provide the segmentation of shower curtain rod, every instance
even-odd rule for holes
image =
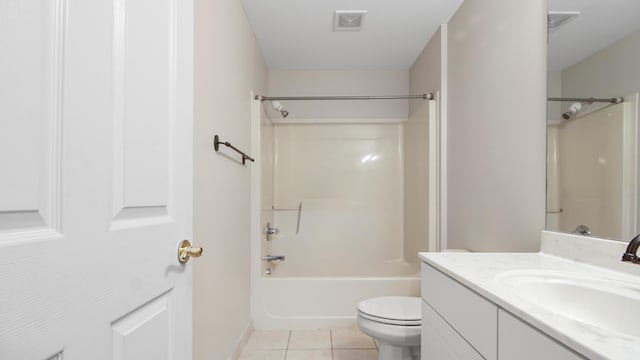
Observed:
[[[255,100],[265,101],[286,100],[383,100],[406,99],[417,99],[434,100],[434,93],[426,93],[428,94],[414,95],[390,96],[309,96],[287,97],[273,97],[258,95],[255,96]]]
[[[600,98],[601,99],[595,98],[549,98],[546,100],[550,101],[573,102],[579,102],[588,103],[590,104],[596,102],[602,102],[616,104],[622,103],[624,101],[622,97],[617,97],[615,98],[610,98],[606,99]]]

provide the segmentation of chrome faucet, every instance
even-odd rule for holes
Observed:
[[[268,221],[266,224],[265,232],[267,241],[268,241],[272,240],[272,236],[275,235],[279,234],[279,229],[271,226],[271,225]]]
[[[571,233],[585,236],[591,236],[592,234],[590,228],[586,225],[580,225],[576,227],[576,229]]]
[[[630,242],[627,248],[625,253],[623,254],[622,259],[623,262],[631,262],[636,264],[640,264],[640,259],[637,254],[638,250],[640,246],[640,234],[634,237]]]
[[[269,262],[274,261],[285,261],[285,256],[281,255],[265,255],[267,256],[262,256],[262,260],[265,261]]]

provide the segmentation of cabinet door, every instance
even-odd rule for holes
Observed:
[[[497,306],[480,295],[435,268],[423,263],[422,268],[422,297],[452,328],[466,340],[485,358],[489,360],[497,360],[497,355],[496,343],[497,339]]]
[[[483,357],[479,354],[448,324],[423,300],[422,307],[422,326],[421,349],[421,359],[451,360],[483,360]]]
[[[498,317],[499,319],[498,359],[505,359],[532,360],[547,359],[570,360],[583,360],[585,358],[577,354],[570,349],[561,344],[505,311],[500,308]]]

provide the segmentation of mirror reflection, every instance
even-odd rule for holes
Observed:
[[[640,0],[549,0],[548,80],[547,149],[547,229],[551,230],[627,241],[638,232],[639,217],[638,164],[638,100],[640,89],[640,24],[637,19],[640,14]]]

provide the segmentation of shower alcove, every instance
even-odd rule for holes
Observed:
[[[265,101],[252,100],[253,155],[257,158],[252,173],[252,273],[254,326],[258,329],[298,329],[348,326],[354,323],[357,302],[371,297],[390,295],[419,296],[420,290],[418,251],[436,250],[428,240],[429,172],[429,125],[437,119],[437,100],[399,100],[345,101],[280,101],[290,115],[286,119]],[[267,221],[280,232],[268,238],[264,233]],[[408,93],[408,83],[399,80],[398,86],[407,85],[404,89],[389,89],[386,93]],[[262,261],[265,255],[283,255],[284,261]]]

